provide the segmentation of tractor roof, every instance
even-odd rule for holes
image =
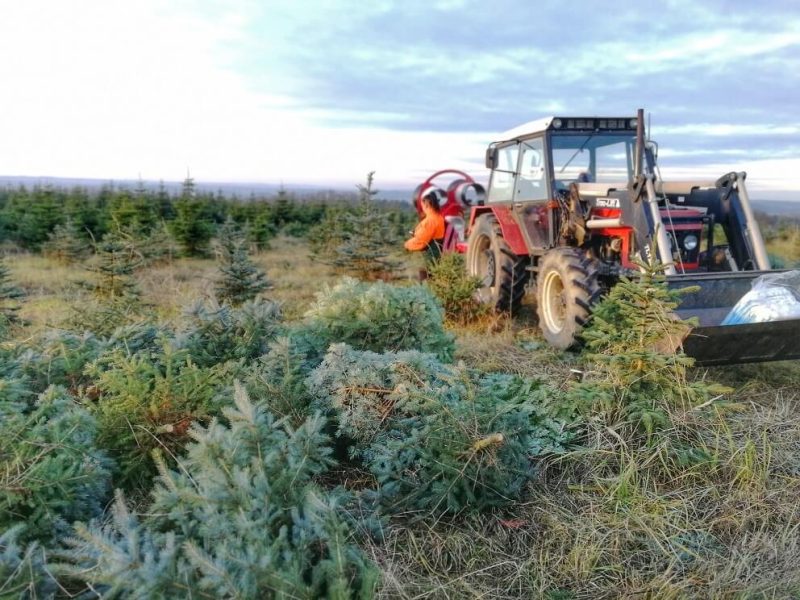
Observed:
[[[501,133],[497,138],[497,143],[514,140],[544,132],[549,129],[554,130],[574,132],[588,132],[607,131],[635,133],[636,129],[636,117],[576,117],[572,116],[566,117],[549,116],[525,123]]]
[[[530,121],[520,125],[501,133],[497,139],[501,141],[505,141],[519,138],[544,131],[548,128],[555,117],[551,116]]]

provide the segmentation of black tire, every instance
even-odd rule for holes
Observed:
[[[525,294],[525,286],[530,275],[526,268],[527,257],[519,257],[513,253],[504,239],[499,224],[492,214],[484,214],[477,218],[470,234],[466,256],[467,271],[470,275],[478,277],[483,281],[478,293],[479,300],[498,311],[515,311],[519,306]]]
[[[575,347],[578,343],[578,335],[588,319],[592,305],[600,298],[601,290],[598,281],[598,272],[594,261],[583,252],[575,248],[558,248],[547,252],[540,261],[537,277],[536,291],[539,326],[546,341],[554,347],[564,350]]]

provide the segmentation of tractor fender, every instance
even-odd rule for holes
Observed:
[[[500,227],[504,239],[513,253],[519,256],[528,256],[529,252],[523,236],[518,224],[514,217],[510,206],[497,205],[495,206],[472,206],[467,230],[471,232],[475,221],[479,216],[489,213],[494,215]]]

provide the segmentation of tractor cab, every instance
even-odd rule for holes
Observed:
[[[567,191],[570,183],[613,182],[625,186],[633,179],[636,138],[636,119],[559,118],[551,117],[522,125],[503,134],[504,140],[491,144],[486,153],[486,165],[491,171],[488,198],[490,202],[528,201],[552,198],[560,191]]]
[[[637,174],[637,138],[638,118],[551,117],[525,124],[502,134],[503,139],[490,145],[486,153],[486,165],[491,171],[487,197],[489,205],[515,223],[525,247],[524,253],[533,257],[533,270],[538,266],[538,257],[556,246],[580,246],[592,251],[604,273],[615,276],[636,271],[635,257],[646,259],[654,238],[652,227],[653,216],[641,212],[630,202]],[[656,198],[669,255],[661,258],[665,263],[674,264],[676,274],[710,268],[728,268],[724,253],[706,251],[701,260],[700,240],[713,238],[713,224],[705,208],[691,208],[682,203],[680,195],[672,197],[664,193]],[[653,145],[649,145],[644,153],[654,165]],[[523,252],[520,244],[514,252]]]
[[[559,246],[565,233],[564,226],[569,220],[564,209],[568,202],[571,183],[579,184],[583,187],[600,183],[617,190],[627,190],[628,184],[634,177],[637,120],[629,118],[596,118],[550,117],[521,125],[502,134],[502,140],[491,144],[486,151],[486,165],[491,171],[487,199],[489,206],[496,208],[515,222],[525,247],[524,254],[535,257],[541,256],[546,250]],[[599,200],[600,207],[613,210],[617,200]],[[574,206],[584,212],[589,209],[585,201]],[[522,251],[521,245],[517,245],[515,252]]]

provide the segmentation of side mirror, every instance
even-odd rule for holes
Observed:
[[[489,146],[486,151],[485,158],[485,164],[486,168],[494,170],[497,164],[498,154],[497,148],[494,146]]]

